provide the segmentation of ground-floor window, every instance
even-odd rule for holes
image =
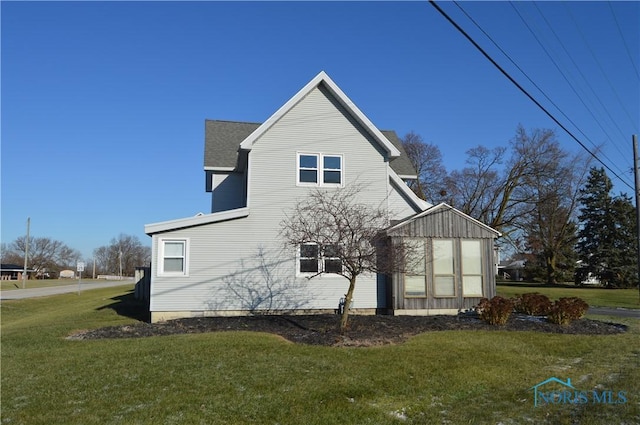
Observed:
[[[183,276],[188,275],[188,263],[187,259],[188,247],[188,239],[161,239],[159,242],[159,250],[160,250],[158,275],[163,275],[174,276],[179,275]]]
[[[342,262],[338,245],[327,245],[321,246],[314,243],[306,243],[300,245],[299,251],[298,272],[302,274],[337,273],[342,273]]]

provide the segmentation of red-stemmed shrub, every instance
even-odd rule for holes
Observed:
[[[547,317],[548,320],[553,323],[563,325],[567,325],[572,321],[581,318],[587,312],[589,305],[583,300],[576,297],[572,297],[568,298],[561,298],[554,303]]]
[[[531,315],[547,315],[551,311],[552,303],[550,299],[545,295],[537,293],[525,293],[514,298],[514,307],[516,312]]]
[[[495,296],[490,300],[483,298],[475,308],[478,313],[481,320],[493,325],[505,325],[513,310],[513,301],[499,296]]]

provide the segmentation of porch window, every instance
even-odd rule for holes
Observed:
[[[413,254],[409,260],[408,269],[404,277],[404,286],[405,296],[410,297],[426,297],[426,262],[425,241],[417,239],[415,240],[407,240],[406,242]]]
[[[461,240],[462,278],[463,296],[468,297],[483,297],[481,242],[478,240]]]
[[[453,240],[439,239],[432,240],[433,254],[434,289],[435,297],[455,297],[455,278],[454,259]]]
[[[187,275],[188,269],[187,265],[188,239],[164,239],[159,241],[160,247],[160,253],[159,275]]]

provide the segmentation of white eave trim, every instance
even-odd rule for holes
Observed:
[[[398,178],[399,177],[404,180],[404,179],[409,180],[417,180],[417,175],[404,175],[398,174]]]
[[[246,207],[220,212],[173,220],[155,223],[145,225],[145,234],[150,235],[166,232],[183,228],[198,226],[223,221],[247,217],[249,214],[249,208]]]
[[[205,166],[204,169],[206,171],[228,172],[232,172],[237,169],[234,167],[217,167]]]
[[[388,165],[388,173],[391,183],[411,201],[419,211],[423,211],[431,207],[433,205],[419,198],[393,170]]]
[[[288,112],[299,102],[321,83],[324,83],[336,98],[352,115],[360,124],[364,126],[386,151],[390,157],[396,157],[400,156],[400,151],[387,139],[346,95],[330,78],[323,70],[317,76],[308,83],[288,101],[244,140],[240,145],[240,149],[247,150],[251,150],[253,143]]]

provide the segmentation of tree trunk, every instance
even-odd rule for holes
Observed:
[[[555,255],[551,253],[547,253],[546,266],[547,283],[550,284],[556,284],[557,282],[555,278],[556,272],[556,260]]]
[[[340,331],[343,332],[346,330],[347,326],[349,311],[352,300],[355,287],[356,277],[354,276],[349,279],[349,288],[345,297],[345,302],[340,324]]]

